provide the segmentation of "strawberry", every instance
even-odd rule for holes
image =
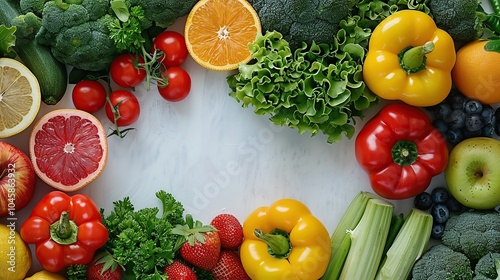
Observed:
[[[187,263],[204,270],[210,270],[214,268],[217,262],[221,248],[219,234],[213,226],[207,225],[203,226],[201,222],[197,221],[194,223],[191,215],[187,214],[186,217],[186,225],[178,225],[172,230],[172,234],[176,234],[180,236],[180,250],[179,248],[180,255]]]
[[[120,266],[109,252],[103,252],[95,257],[87,266],[86,280],[118,280],[121,278],[123,270],[121,266]]]
[[[245,271],[241,262],[239,255],[235,251],[229,250],[221,250],[220,254],[219,259],[214,269],[211,270],[215,280],[250,280],[250,278]]]
[[[225,249],[234,250],[238,249],[241,244],[243,240],[243,233],[242,226],[238,219],[234,215],[228,214],[219,214],[211,220],[211,225],[215,227],[218,231],[221,242],[221,248]]]
[[[177,260],[176,259],[173,263],[165,267],[164,271],[170,280],[197,280],[197,279],[196,275],[192,269],[184,264]]]

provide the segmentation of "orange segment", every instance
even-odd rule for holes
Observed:
[[[200,0],[193,8],[187,18],[185,28],[185,38],[189,53],[196,62],[207,69],[219,71],[235,70],[239,64],[248,62],[251,58],[251,54],[248,48],[248,44],[254,41],[261,32],[261,26],[259,18],[252,6],[245,0]]]

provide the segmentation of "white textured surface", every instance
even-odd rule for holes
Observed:
[[[193,82],[191,92],[187,99],[177,103],[170,103],[162,99],[154,88],[148,93],[143,85],[137,88],[137,93],[142,109],[140,119],[134,126],[137,130],[132,131],[123,139],[114,136],[108,139],[109,155],[107,165],[101,176],[80,192],[91,196],[97,205],[108,213],[113,207],[113,202],[129,196],[137,208],[161,206],[154,193],[161,189],[170,192],[185,205],[186,211],[199,220],[208,223],[218,213],[227,212],[235,215],[242,221],[256,207],[269,204],[280,198],[289,197],[303,201],[324,223],[331,233],[347,206],[359,191],[371,191],[366,174],[359,167],[354,157],[354,139],[328,145],[325,135],[299,135],[296,130],[274,126],[267,117],[254,114],[252,108],[244,108],[228,95],[229,91],[225,78],[229,73],[208,71],[202,68],[189,58],[183,67],[190,73]],[[39,199],[52,189],[38,179],[35,196],[28,207],[18,213],[18,229]],[[71,100],[72,84],[64,98],[57,106],[42,105],[38,118],[45,112],[58,108],[73,107]],[[27,152],[29,130],[6,140]],[[395,201],[396,211],[407,212],[412,205],[412,199]],[[102,111],[97,114],[105,128],[112,126]],[[172,29],[182,32],[184,20],[180,19]],[[380,109],[374,108],[366,112],[366,121]],[[443,184],[442,175],[432,181],[432,186]],[[39,270],[36,258],[32,271]],[[356,131],[365,123],[359,120]]]

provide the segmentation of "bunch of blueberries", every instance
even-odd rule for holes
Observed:
[[[490,105],[483,104],[477,100],[466,97],[453,88],[448,97],[440,103],[434,106],[428,108],[434,115],[433,125],[441,133],[448,143],[455,145],[468,138],[483,136],[484,137],[491,137],[495,134],[500,135],[500,121],[496,122],[500,117],[500,109],[495,109]]]
[[[414,198],[414,202],[415,208],[425,211],[429,210],[433,218],[433,225],[431,233],[431,239],[440,240],[445,228],[446,223],[452,213],[458,213],[464,210],[466,208],[451,195],[446,187],[436,187],[430,192],[432,193],[426,192],[421,193]]]

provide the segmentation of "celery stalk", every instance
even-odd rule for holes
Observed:
[[[361,219],[355,229],[348,232],[351,238],[351,245],[339,279],[352,280],[367,280],[374,279],[376,275],[381,262],[385,244],[389,231],[394,209],[394,204],[382,199],[374,198],[368,201],[364,212]]]
[[[415,262],[422,254],[426,248],[430,238],[432,228],[433,220],[432,216],[428,213],[414,208],[410,210],[410,211],[392,245],[387,252],[383,260],[375,279],[380,280],[407,279]]]
[[[369,200],[376,197],[373,193],[367,192],[359,192],[354,198],[346,210],[343,215],[331,236],[331,242],[332,254],[326,271],[320,280],[337,280],[340,275],[341,271],[350,247],[350,238],[345,238],[349,236],[347,232],[354,229],[360,221]]]

